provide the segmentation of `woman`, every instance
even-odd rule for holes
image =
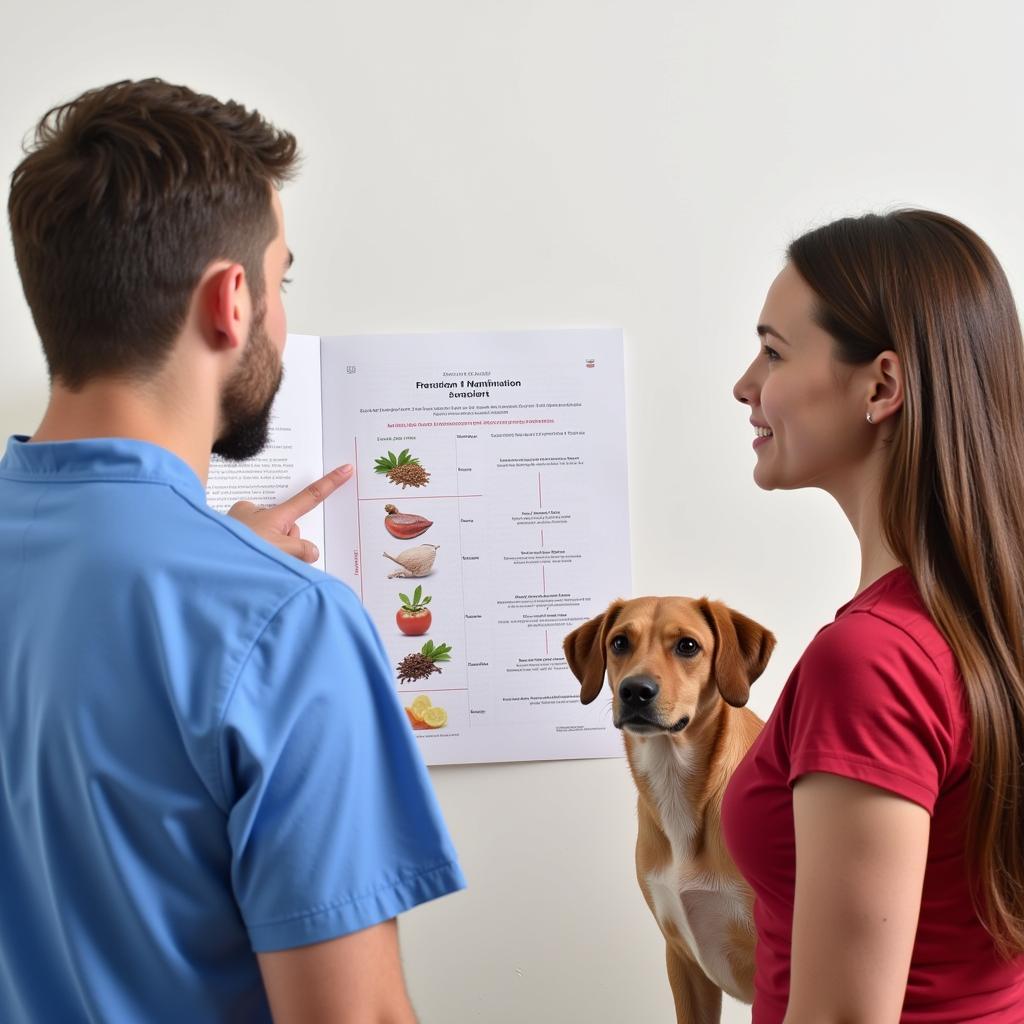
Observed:
[[[836,497],[862,546],[859,591],[816,636],[794,669],[765,728],[731,781],[724,808],[726,840],[755,893],[758,946],[754,1024],[1020,1023],[1024,1018],[1024,474],[1024,343],[1005,274],[987,245],[963,224],[937,213],[907,210],[838,221],[797,238],[768,294],[758,329],[763,346],[733,390],[757,429],[755,481],[762,489],[819,487]]]

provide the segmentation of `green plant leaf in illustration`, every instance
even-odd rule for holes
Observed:
[[[376,473],[387,474],[400,467],[406,465],[420,465],[419,459],[409,456],[409,449],[405,449],[398,455],[391,451],[387,451],[387,456],[380,456],[376,458],[374,465]]]

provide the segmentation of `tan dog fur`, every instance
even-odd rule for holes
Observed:
[[[628,761],[638,792],[637,876],[642,892],[666,939],[668,974],[679,1024],[718,1024],[723,990],[743,1002],[752,1003],[755,937],[752,919],[752,894],[727,853],[721,831],[721,803],[728,780],[764,724],[746,707],[750,685],[763,672],[775,644],[775,637],[761,625],[718,602],[680,597],[645,597],[612,603],[604,613],[583,624],[564,639],[565,657],[581,685],[581,700],[585,705],[597,698],[607,672],[616,727],[622,729]],[[635,704],[640,679],[656,683],[658,694],[641,708]],[[625,680],[631,706],[619,698]]]

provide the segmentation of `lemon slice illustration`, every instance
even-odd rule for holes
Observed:
[[[448,717],[446,712],[442,707],[427,707],[423,714],[423,721],[432,728],[441,728],[447,724]]]
[[[428,695],[422,694],[414,699],[411,706],[411,710],[414,716],[420,721],[424,721],[424,712],[431,707],[431,701]]]

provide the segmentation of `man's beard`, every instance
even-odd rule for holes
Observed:
[[[266,306],[261,306],[250,329],[246,350],[234,372],[226,383],[221,402],[222,432],[213,445],[212,452],[232,461],[242,461],[258,455],[266,445],[269,437],[269,425],[273,403],[283,378],[283,367],[264,328]]]

